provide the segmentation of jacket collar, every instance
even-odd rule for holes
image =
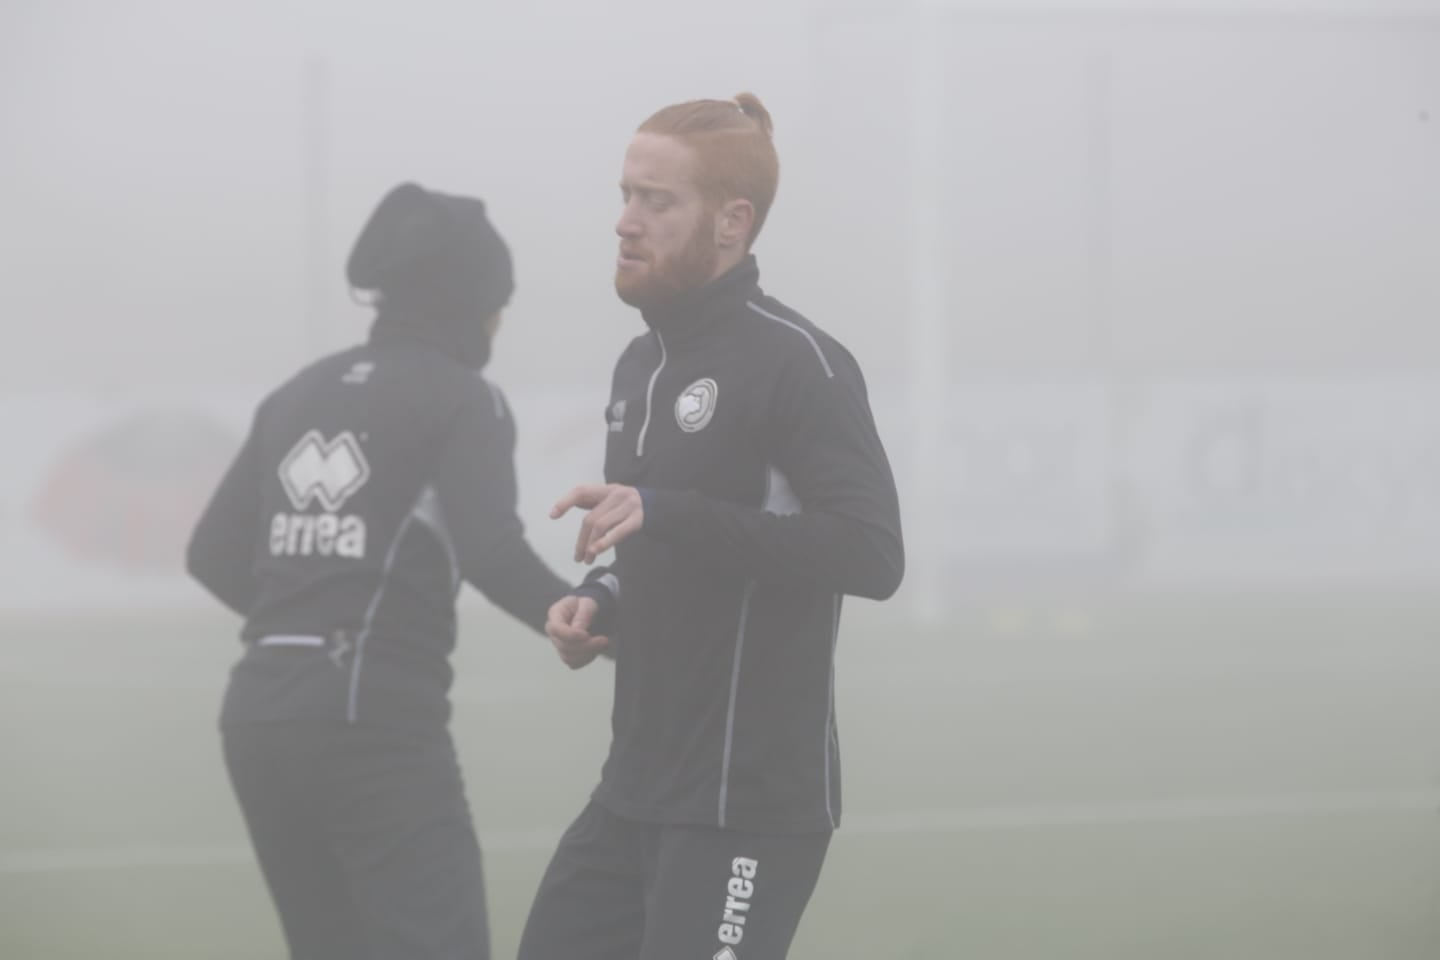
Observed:
[[[729,271],[709,283],[655,306],[642,309],[642,317],[647,325],[669,340],[681,342],[699,335],[718,319],[731,314],[748,300],[755,298],[760,294],[758,262],[752,253]]]

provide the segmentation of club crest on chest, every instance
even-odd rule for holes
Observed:
[[[718,398],[718,386],[712,378],[703,378],[693,383],[679,394],[675,406],[675,415],[677,423],[683,432],[692,433],[701,431],[710,423],[715,411]]]

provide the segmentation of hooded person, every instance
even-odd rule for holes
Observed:
[[[410,182],[393,189],[378,205],[358,237],[347,262],[346,275],[352,287],[376,294],[378,310],[370,336],[373,343],[407,340],[429,343],[477,372],[488,363],[499,316],[515,290],[512,260],[507,246],[489,220],[482,200],[428,191]]]
[[[242,619],[243,653],[232,671],[220,715],[226,766],[293,958],[488,958],[489,940],[480,852],[449,727],[457,594],[465,582],[538,634],[551,604],[569,595],[597,629],[614,602],[615,579],[596,577],[572,590],[534,554],[516,512],[515,427],[502,391],[478,374],[488,362],[499,317],[515,290],[510,252],[478,199],[438,193],[409,182],[390,190],[368,219],[347,261],[350,285],[371,293],[376,312],[367,342],[319,359],[283,383],[259,404],[246,439],[195,527],[186,556],[189,573]]]

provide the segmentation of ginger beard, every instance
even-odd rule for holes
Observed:
[[[641,245],[621,242],[622,262],[616,267],[615,288],[621,300],[631,306],[642,309],[658,305],[705,285],[712,279],[719,257],[719,250],[714,238],[713,211],[706,209],[684,245],[678,252],[658,259]]]

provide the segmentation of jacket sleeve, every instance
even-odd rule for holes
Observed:
[[[517,513],[517,488],[514,464],[515,426],[502,396],[496,390],[492,401],[467,404],[458,415],[440,459],[435,476],[435,492],[462,577],[496,605],[537,632],[543,632],[549,607],[571,590],[531,548]]]
[[[256,539],[261,528],[261,471],[256,427],[254,423],[241,449],[227,470],[192,532],[186,552],[186,567],[190,575],[236,614],[247,616],[257,597],[258,585],[255,570]]]
[[[847,352],[830,345],[833,361],[810,354],[793,357],[786,367],[761,429],[768,456],[792,489],[798,512],[782,512],[778,502],[759,509],[717,500],[693,491],[644,489],[644,534],[685,548],[748,577],[767,582],[811,581],[840,593],[885,600],[897,590],[904,572],[904,554],[897,495],[891,469],[876,429],[860,371]]]
[[[600,567],[592,570],[570,594],[593,599],[598,607],[590,628],[590,633],[595,636],[608,635],[610,642],[601,655],[613,660],[617,656],[620,638],[617,634],[619,606],[621,589],[618,575],[609,567]]]

